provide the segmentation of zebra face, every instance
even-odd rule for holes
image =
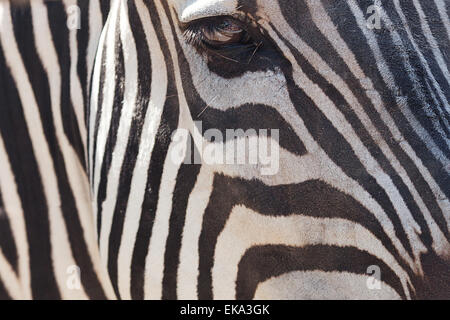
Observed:
[[[381,3],[367,15],[373,1],[262,0],[118,1],[112,2],[109,16],[101,38],[92,81],[89,146],[91,181],[94,190],[101,255],[105,261],[116,293],[125,298],[350,298],[355,296],[374,298],[420,297],[431,285],[438,296],[446,292],[437,276],[428,274],[435,265],[448,273],[449,233],[449,79],[446,56],[436,43],[450,43],[441,22],[434,23],[422,17],[443,4],[438,0],[428,5],[421,1]],[[247,141],[245,161],[226,160],[226,153],[241,140]],[[367,272],[373,268],[381,272],[382,289],[372,290],[367,284]],[[203,158],[205,149],[216,155],[224,151],[223,162],[194,161]],[[173,139],[181,129],[188,133],[187,140]],[[182,162],[174,160],[182,140]],[[259,151],[265,143],[272,152],[261,156]],[[227,139],[227,130],[245,132]],[[248,163],[251,152],[257,154],[255,163]]]

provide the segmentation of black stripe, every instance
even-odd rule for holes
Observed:
[[[300,156],[307,153],[306,148],[290,124],[285,121],[275,108],[269,106],[258,104],[247,104],[224,111],[207,107],[196,91],[193,85],[191,76],[187,64],[179,63],[183,67],[181,72],[187,76],[183,80],[183,87],[185,92],[189,92],[186,96],[192,117],[197,121],[201,121],[202,125],[202,135],[209,129],[220,130],[225,142],[236,137],[225,134],[227,129],[241,129],[245,131],[249,129],[255,129],[257,137],[261,130],[267,129],[268,138],[274,129],[279,130],[279,143],[281,147],[296,155]],[[197,112],[202,106],[205,110],[201,116],[196,119]],[[180,60],[186,59],[180,54]]]
[[[429,251],[421,254],[420,261],[423,269],[424,277],[422,278],[418,278],[414,285],[416,289],[416,293],[415,298],[419,299],[440,300],[450,300],[450,259],[448,258],[439,257],[434,251]]]
[[[89,8],[89,1],[81,0],[77,0],[77,5],[80,9],[80,28],[77,32],[78,61],[77,64],[77,72],[80,82],[83,95],[84,110],[85,120],[85,127],[88,128],[88,119],[87,115],[89,106],[88,105],[88,83],[90,74],[90,70],[88,70],[87,57],[88,53],[87,50],[90,36],[91,32],[89,22],[89,17],[90,13]]]
[[[387,284],[395,290],[401,298],[405,299],[406,297],[400,280],[390,267],[377,257],[353,247],[344,247],[321,245],[314,245],[303,247],[294,247],[278,245],[269,245],[265,246],[259,246],[248,249],[239,263],[236,284],[236,299],[249,300],[253,298],[257,288],[258,284],[270,279],[292,271],[321,271],[330,272],[337,271],[369,276],[366,272],[368,267],[374,265],[378,266],[381,271],[381,281]]]
[[[169,221],[169,232],[166,244],[164,259],[164,270],[162,299],[169,300],[173,300],[177,299],[177,272],[179,263],[182,237],[189,197],[195,185],[201,166],[197,164],[182,164],[178,173],[176,180],[176,185],[173,193],[172,206],[172,210]],[[197,159],[193,153],[198,152],[192,142],[192,137],[190,137],[191,145],[191,152],[185,156],[194,156],[193,159]]]
[[[103,24],[104,26],[107,20],[110,9],[110,1],[112,0],[98,0],[100,4],[100,9],[102,14]],[[97,0],[92,0],[95,1]]]
[[[0,278],[0,300],[12,300],[12,299],[4,286]]]
[[[7,261],[9,262],[16,273],[18,272],[18,258],[16,245],[14,239],[12,232],[10,223],[2,201],[2,195],[0,192],[0,248],[4,255]],[[13,215],[21,214],[18,212],[12,212]],[[16,186],[10,186],[10,188],[14,188]]]

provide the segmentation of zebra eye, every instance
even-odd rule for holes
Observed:
[[[228,19],[220,24],[211,28],[203,28],[202,32],[204,37],[204,41],[212,45],[222,45],[236,43],[240,43],[245,35],[245,30],[240,26],[236,23]]]
[[[212,17],[198,20],[190,23],[184,26],[184,37],[189,43],[201,50],[207,50],[222,49],[228,47],[233,47],[248,44],[251,39],[243,23],[231,17]]]

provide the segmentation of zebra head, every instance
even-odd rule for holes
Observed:
[[[100,41],[93,73],[89,125],[89,149],[91,181],[94,192],[100,249],[117,295],[127,298],[230,298],[399,297],[419,297],[449,293],[439,278],[448,275],[449,243],[449,76],[448,65],[449,31],[447,12],[443,0],[424,1],[288,0],[210,0],[128,1],[114,0]],[[372,267],[380,271],[383,290],[367,289],[367,273]],[[225,161],[238,142],[244,142],[245,155],[243,163],[236,160],[237,152]],[[205,161],[205,151],[212,157],[223,161]],[[251,152],[257,161],[251,164]]]

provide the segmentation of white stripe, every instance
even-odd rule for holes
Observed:
[[[173,193],[175,187],[179,166],[173,162],[169,155],[165,162],[159,193],[158,203],[151,235],[148,253],[145,265],[145,278],[144,299],[159,300],[162,296],[162,283],[164,271],[164,259],[166,247],[166,242],[169,231],[169,221],[172,209]],[[171,144],[167,154],[173,153],[174,144]]]
[[[181,300],[194,300],[198,299],[197,282],[199,271],[199,240],[203,222],[203,216],[209,201],[213,186],[213,181],[214,175],[207,167],[202,166],[195,185],[191,193],[187,206],[185,222],[182,235],[182,241],[179,258],[179,262],[177,274],[177,298]]]
[[[366,285],[371,276],[344,272],[327,272],[314,270],[316,271],[295,271],[287,273],[277,277],[273,277],[259,284],[255,293],[254,300],[261,300],[271,299],[282,300],[351,300],[355,299],[360,300],[400,300],[401,298],[398,293],[383,281],[383,277],[381,277],[381,288],[371,289]]]

